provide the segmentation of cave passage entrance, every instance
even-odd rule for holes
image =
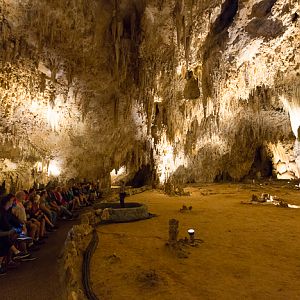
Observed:
[[[272,158],[269,152],[266,147],[262,146],[259,146],[255,151],[254,160],[251,167],[249,174],[250,179],[251,178],[257,178],[257,179],[261,178],[265,178],[272,177],[273,173],[273,167]]]
[[[152,181],[152,170],[150,164],[142,166],[138,171],[137,171],[133,177],[127,184],[128,185],[129,185],[136,188],[141,187],[147,185],[151,185]]]

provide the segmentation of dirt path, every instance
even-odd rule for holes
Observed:
[[[137,300],[148,299],[160,299],[164,300],[189,299],[300,299],[300,209],[291,209],[269,206],[241,205],[240,201],[249,199],[254,192],[258,195],[262,192],[280,196],[292,204],[300,205],[300,192],[277,184],[264,186],[215,184],[188,188],[191,193],[191,197],[169,197],[157,191],[150,191],[133,196],[127,201],[136,201],[146,203],[150,212],[157,214],[156,218],[133,223],[106,225],[98,228],[100,243],[92,261],[92,277],[94,291],[102,300],[117,299]],[[187,247],[188,258],[180,259],[165,246],[168,236],[168,221],[172,218],[178,219],[180,228],[179,237],[186,237],[188,228],[195,228],[196,237],[205,241],[197,247]],[[183,204],[193,207],[192,211],[184,213],[178,212]]]
[[[61,285],[58,261],[58,257],[60,254],[64,244],[68,232],[75,221],[64,221],[59,224],[60,226],[58,231],[50,234],[45,245],[42,245],[40,250],[32,253],[37,258],[35,261],[23,262],[18,269],[8,271],[7,275],[0,277],[0,300],[60,300],[65,298],[64,287]]]

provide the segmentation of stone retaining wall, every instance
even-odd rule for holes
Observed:
[[[86,299],[83,288],[82,281],[82,272],[83,254],[91,241],[93,228],[100,223],[109,222],[119,222],[145,219],[149,217],[147,206],[139,203],[125,203],[129,207],[125,209],[118,209],[117,207],[120,203],[99,203],[94,206],[99,209],[89,211],[80,215],[80,225],[74,225],[69,232],[62,252],[60,257],[62,285],[66,287],[66,294],[65,299],[72,300],[82,300]],[[148,187],[142,187],[140,188],[132,189],[125,191],[130,195],[139,193],[152,188]],[[115,201],[118,201],[118,195],[115,195]],[[111,207],[107,207],[108,204]]]
[[[92,237],[92,232],[93,228],[89,222],[87,223],[88,218],[84,217],[83,220],[81,217],[81,224],[73,226],[69,232],[61,255],[60,262],[62,271],[61,277],[63,286],[66,287],[66,294],[65,299],[72,300],[81,300],[86,299],[83,289],[82,282],[82,271],[83,253],[86,249]]]

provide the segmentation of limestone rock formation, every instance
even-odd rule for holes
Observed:
[[[0,181],[5,180],[7,190],[44,183],[57,176],[62,180],[73,178],[98,179],[103,188],[110,185],[110,172],[125,167],[129,177],[147,166],[150,180],[162,184],[172,177],[179,182],[209,181],[225,179],[239,180],[265,170],[267,161],[272,161],[271,170],[264,175],[277,174],[286,178],[298,178],[300,163],[299,131],[300,121],[300,25],[300,5],[298,0],[111,0],[77,0],[3,0],[0,5],[0,146]]]

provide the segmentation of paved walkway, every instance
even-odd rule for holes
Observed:
[[[63,299],[64,289],[60,281],[58,264],[57,260],[63,247],[68,231],[75,222],[76,221],[63,221],[59,223],[59,228],[56,232],[48,234],[50,238],[46,239],[46,244],[42,245],[40,250],[32,253],[38,258],[35,261],[23,262],[18,269],[8,270],[7,275],[0,277],[0,300],[58,300]]]

